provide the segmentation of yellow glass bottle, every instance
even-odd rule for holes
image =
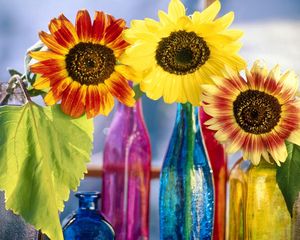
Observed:
[[[232,240],[289,240],[291,239],[291,218],[286,206],[283,196],[276,182],[276,165],[265,162],[263,159],[258,166],[254,166],[248,161],[239,160],[234,166],[230,174],[229,182],[230,186],[229,193],[229,218],[227,239]]]
[[[300,192],[294,204],[293,209],[292,229],[292,239],[295,240],[300,240]]]

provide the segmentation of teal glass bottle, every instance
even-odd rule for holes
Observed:
[[[160,221],[160,239],[167,240],[196,239],[207,240],[212,238],[214,205],[214,194],[212,173],[204,144],[202,138],[198,120],[198,109],[189,104],[177,104],[177,112],[174,130],[172,135],[162,168],[160,179],[160,197],[159,201]]]

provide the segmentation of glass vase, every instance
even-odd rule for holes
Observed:
[[[300,240],[300,192],[296,200],[295,201],[293,208],[292,226],[292,240]]]
[[[215,204],[214,221],[213,240],[224,240],[225,236],[226,206],[227,168],[227,156],[225,152],[224,146],[218,143],[214,137],[215,131],[209,130],[205,124],[205,122],[211,118],[204,112],[203,108],[199,108],[199,114],[202,132],[205,143],[209,157],[211,166],[213,171],[214,186],[215,194]]]
[[[115,240],[115,235],[112,227],[107,220],[103,217],[98,208],[98,203],[100,196],[100,192],[79,192],[74,195],[79,199],[79,208],[71,215],[64,220],[63,221],[63,234],[65,240]]]
[[[102,203],[102,211],[114,227],[117,240],[147,240],[149,237],[149,200],[150,182],[151,160],[151,148],[149,135],[143,117],[141,100],[138,100],[135,107],[131,108],[119,103],[107,137],[104,149],[103,170],[103,183],[102,190],[103,194]]]
[[[34,227],[26,223],[23,218],[17,215],[13,214],[13,212],[5,209],[5,202],[4,193],[0,191],[0,240],[21,239],[27,239],[31,240],[38,239],[38,231],[34,229]],[[10,84],[6,83],[0,83],[0,107],[4,105],[23,105],[25,102],[25,98],[20,88],[10,89]],[[0,132],[1,130],[1,121],[0,123]]]
[[[276,182],[276,165],[261,160],[259,165],[255,166],[248,161],[243,161],[241,158],[234,166],[230,174],[229,182],[230,186],[229,199],[229,224],[228,239],[233,240],[247,239],[248,240],[268,240],[272,239],[281,240],[287,240],[291,239],[291,218],[287,208],[282,194]]]
[[[212,172],[203,142],[198,121],[198,110],[190,104],[177,104],[177,113],[173,132],[163,164],[160,177],[160,197],[159,201],[160,221],[160,239],[166,240],[169,239],[175,240],[186,239],[184,240],[197,239],[205,240],[212,238],[214,203],[214,196]]]

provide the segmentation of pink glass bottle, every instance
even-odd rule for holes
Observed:
[[[116,236],[116,240],[147,240],[149,237],[149,199],[150,181],[151,159],[151,148],[149,135],[144,120],[142,110],[141,100],[138,100],[134,108],[130,108],[119,103],[107,137],[104,149],[103,170],[103,182],[102,191],[103,195],[102,202],[102,211],[115,230]]]
[[[205,122],[211,118],[204,112],[203,108],[200,108],[199,115],[200,113],[200,119],[202,131],[203,136],[213,172],[215,191],[215,202],[214,223],[213,240],[225,240],[226,204],[226,192],[227,170],[227,156],[224,149],[224,146],[218,143],[214,136],[215,132],[211,130],[206,127]]]

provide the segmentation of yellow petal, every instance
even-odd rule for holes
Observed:
[[[270,154],[274,160],[277,164],[279,167],[281,164],[281,162],[285,162],[287,158],[288,155],[285,143],[284,142],[275,148],[271,150],[271,149],[268,150]]]
[[[230,12],[225,15],[221,17],[214,21],[214,25],[215,24],[219,26],[219,29],[223,29],[224,30],[229,27],[232,23],[234,19],[234,12]]]
[[[221,5],[219,1],[215,1],[208,7],[203,11],[201,13],[199,12],[198,11],[193,14],[192,17],[193,22],[198,23],[206,22],[210,22],[213,21],[219,12],[221,8]]]
[[[265,77],[267,77],[268,73],[268,68],[267,70],[266,64],[265,62],[260,60],[256,60],[254,63],[250,72],[253,74],[254,73],[262,74]]]
[[[158,16],[160,20],[160,22],[163,23],[161,24],[165,26],[168,25],[174,25],[174,24],[170,18],[165,12],[161,11],[158,12]]]
[[[116,71],[126,78],[128,80],[133,80],[133,81],[138,79],[139,80],[136,75],[134,70],[130,67],[125,65],[116,65],[115,67],[115,71]]]
[[[283,74],[279,81],[279,83],[283,86],[283,90],[288,92],[293,96],[295,96],[298,90],[299,84],[299,80],[296,74],[292,71],[288,71],[284,74]]]
[[[279,67],[278,63],[270,72],[268,77],[273,79],[277,81],[279,81],[279,80],[281,77],[280,65]]]
[[[296,129],[298,130],[293,131],[287,139],[287,141],[288,141],[295,144],[300,146],[300,129]]]
[[[185,7],[180,0],[171,0],[171,1],[168,8],[168,14],[170,18],[174,21],[175,21],[179,18],[183,16],[185,16]]]

